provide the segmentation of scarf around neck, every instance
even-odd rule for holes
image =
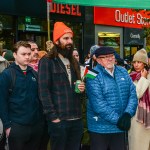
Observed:
[[[137,114],[137,121],[141,123],[145,126],[146,129],[150,129],[150,95],[149,88],[147,88],[145,92],[141,98],[139,100]],[[133,81],[137,81],[136,80],[138,81],[141,77],[141,73],[139,72],[133,71],[130,73],[130,77],[131,77]]]

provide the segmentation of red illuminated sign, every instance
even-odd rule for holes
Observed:
[[[98,7],[94,7],[94,24],[99,24],[115,26],[127,27],[134,28],[139,28],[146,27],[150,26],[150,21],[145,21],[148,19],[150,19],[150,12],[148,12],[144,10],[140,11],[141,12],[136,12],[131,9],[117,8],[108,8]]]
[[[52,0],[47,0],[47,2],[52,2]]]
[[[56,13],[70,15],[77,16],[81,16],[80,7],[77,5],[72,5],[64,4],[60,4],[52,3],[52,7],[50,12],[52,13]]]

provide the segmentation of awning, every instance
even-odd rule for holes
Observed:
[[[88,6],[99,6],[103,7],[118,8],[126,8],[141,9],[150,9],[150,0],[54,0],[52,1],[56,3],[69,4],[79,5]]]

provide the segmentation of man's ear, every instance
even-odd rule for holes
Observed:
[[[96,61],[99,65],[101,61],[99,58],[96,58]]]
[[[16,52],[13,53],[14,58],[16,58]]]

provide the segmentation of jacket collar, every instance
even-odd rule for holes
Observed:
[[[12,67],[22,72],[22,71],[19,65],[18,65],[14,62],[12,63],[11,63],[9,67]],[[33,69],[31,68],[33,67],[27,66],[27,67],[27,72]]]
[[[56,59],[60,67],[63,71],[65,73],[66,77],[68,80],[69,82],[68,76],[65,65],[63,63],[59,57],[57,57],[56,56],[55,61]],[[71,82],[73,85],[73,78],[74,70],[71,64],[70,64],[71,78]]]
[[[110,73],[106,70],[107,69],[102,66],[103,65],[98,64],[97,63],[97,68],[101,70],[105,73],[110,75]],[[116,65],[114,65],[113,75],[114,74],[115,74]],[[111,74],[111,76],[112,76],[112,75]]]

